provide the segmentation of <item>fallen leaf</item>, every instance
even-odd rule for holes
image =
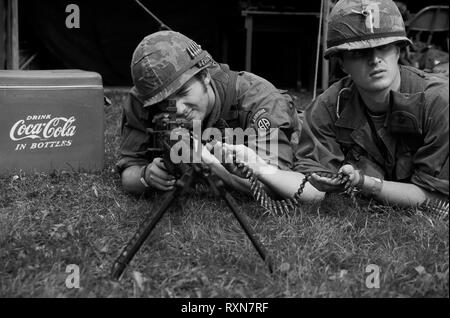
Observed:
[[[286,262],[285,262],[281,264],[279,270],[280,268],[280,272],[284,273],[289,271],[290,269],[290,264]]]
[[[348,271],[346,270],[341,270],[340,273],[339,278],[342,278],[348,274]]]
[[[142,275],[142,273],[135,271],[133,271],[133,278],[135,281],[139,289],[142,291],[144,290],[144,286],[143,285],[146,280]]]
[[[416,267],[415,268],[416,272],[417,271],[419,275],[422,275],[427,274],[426,269],[422,266],[421,265]]]
[[[98,198],[99,195],[98,194],[97,188],[94,186],[93,185],[92,189],[94,193],[94,195]]]
[[[43,221],[50,212],[47,210],[43,210],[41,211],[42,215],[42,219]]]
[[[335,274],[329,277],[330,280],[334,280],[343,279],[348,273],[348,271],[346,270],[342,270],[338,273],[340,274]]]

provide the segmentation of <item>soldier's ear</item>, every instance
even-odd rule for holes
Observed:
[[[397,44],[394,46],[396,47],[397,55],[397,60],[399,60],[402,48],[401,45]]]
[[[343,59],[342,55],[337,55],[336,58],[337,62],[341,69],[344,73],[348,74],[348,73],[345,68],[344,65]]]
[[[203,80],[205,84],[205,85],[209,85],[211,82],[211,74],[210,76],[209,72],[206,72],[206,74]]]

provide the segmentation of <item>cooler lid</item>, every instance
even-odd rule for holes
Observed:
[[[48,86],[52,87],[69,87],[73,86],[76,87],[80,86],[85,87],[94,87],[103,88],[101,75],[95,72],[90,72],[81,70],[70,69],[66,70],[0,70],[0,88],[18,87],[25,86],[31,86],[44,87]]]

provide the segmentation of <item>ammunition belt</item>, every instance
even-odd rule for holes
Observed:
[[[445,200],[441,200],[437,199],[431,200],[429,199],[420,205],[418,210],[423,213],[430,214],[437,216],[439,218],[444,219],[448,219],[449,215],[449,202]]]
[[[307,182],[310,180],[312,173],[307,173],[301,183],[297,191],[292,198],[280,200],[272,199],[266,192],[262,183],[258,179],[251,168],[242,163],[236,163],[235,166],[239,174],[249,180],[251,185],[251,192],[254,199],[263,207],[272,214],[288,214],[296,210],[296,208],[300,206],[301,201],[300,197],[303,192]],[[431,200],[430,199],[418,206],[418,212],[434,215],[442,219],[448,219],[449,213],[449,202],[445,200],[439,200],[437,199]],[[350,187],[345,193],[349,195],[352,201],[353,206],[358,210],[362,210],[356,198],[356,191],[354,187]],[[331,178],[343,178],[342,174],[337,173],[333,174],[320,172],[314,172],[319,176]]]
[[[252,169],[242,163],[236,163],[235,165],[239,174],[240,174],[250,181],[252,196],[259,204],[272,214],[288,214],[296,210],[297,207],[300,207],[301,199],[301,195],[303,192],[307,182],[310,180],[312,173],[307,173],[299,186],[298,190],[291,198],[279,200],[272,199],[265,190],[262,183],[258,179]],[[352,187],[347,192],[350,196],[355,207],[359,209],[359,205]],[[317,175],[324,177],[337,178],[342,176],[342,174],[332,174],[320,172],[316,172]]]

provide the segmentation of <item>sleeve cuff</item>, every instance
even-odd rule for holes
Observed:
[[[124,157],[125,158],[121,158],[116,164],[116,169],[119,174],[120,174],[127,168],[131,166],[141,166],[148,165],[150,162],[148,160],[140,158],[136,158]]]
[[[411,179],[411,182],[431,192],[438,192],[447,196],[449,195],[449,180],[442,179],[430,176],[430,175],[418,170],[417,169]]]

